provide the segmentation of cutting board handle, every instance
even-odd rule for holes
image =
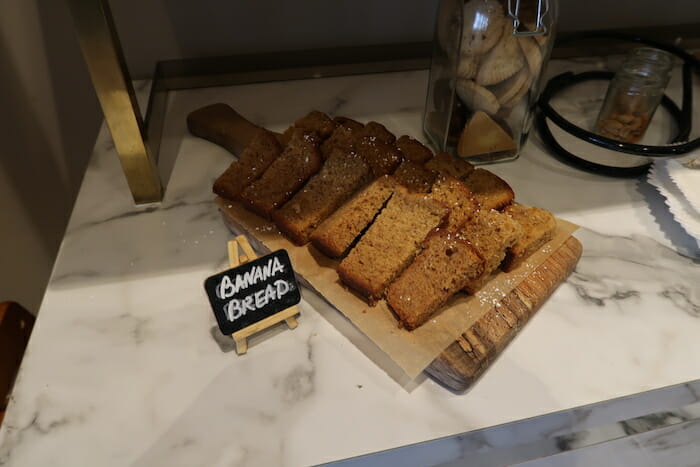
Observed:
[[[235,155],[239,155],[250,142],[261,127],[251,122],[225,103],[215,103],[191,112],[187,117],[187,125],[190,132],[194,135],[212,142],[223,147]],[[284,144],[282,135],[276,134],[280,142]]]

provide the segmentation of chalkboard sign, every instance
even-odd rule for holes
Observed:
[[[299,303],[301,298],[299,288],[286,250],[279,250],[270,254],[221,273],[208,277],[205,281],[204,286],[222,334],[229,335]]]

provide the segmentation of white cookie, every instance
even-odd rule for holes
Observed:
[[[503,30],[502,26],[505,21],[502,5],[496,0],[470,0],[463,6],[463,18],[462,39],[460,52],[464,55],[480,55],[485,53],[492,49],[498,42],[502,34]]]
[[[499,42],[482,60],[476,78],[476,83],[484,86],[493,85],[509,78],[521,70],[526,63],[516,37],[512,35],[512,24],[507,24],[503,27],[504,33]]]
[[[458,79],[456,83],[456,91],[459,97],[466,106],[472,111],[476,111],[481,110],[490,115],[495,115],[498,111],[500,106],[497,98],[492,92],[470,80]]]

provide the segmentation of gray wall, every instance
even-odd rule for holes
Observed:
[[[434,14],[438,0],[361,0],[249,1],[201,0],[194,2],[170,0],[119,0],[111,3],[129,65],[136,77],[149,77],[156,60],[253,52],[429,40],[432,36]],[[560,0],[560,29],[566,31],[624,27],[654,26],[700,22],[700,0]]]
[[[37,310],[81,180],[101,119],[100,113],[74,34],[64,0],[1,0],[0,5],[0,69],[2,73],[0,131],[3,144],[0,160],[0,212],[5,218],[0,233],[0,300],[18,300],[33,311]],[[427,40],[431,39],[436,0],[315,0],[289,1],[197,0],[112,0],[111,4],[133,78],[149,78],[156,60],[237,53]],[[700,23],[700,0],[560,0],[562,30]]]

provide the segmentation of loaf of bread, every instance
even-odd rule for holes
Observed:
[[[449,213],[449,209],[440,203],[424,195],[409,193],[405,188],[398,186],[390,200],[355,246],[339,265],[338,271],[341,281],[356,291],[372,303],[382,297],[387,286],[394,278],[398,276],[420,251],[421,244],[430,232],[441,225]]]
[[[309,178],[321,169],[323,162],[319,148],[319,138],[316,133],[296,128],[290,134],[290,141],[280,156],[276,158],[260,178],[248,185],[241,193],[240,197],[242,202],[252,211],[264,217],[269,218],[273,210],[279,207],[292,197],[304,184]]]
[[[432,151],[421,143],[414,139],[406,135],[403,135],[395,142],[404,159],[419,163],[425,163],[433,157]]]
[[[437,173],[424,167],[424,164],[410,160],[404,160],[399,166],[393,174],[397,181],[412,193],[428,193],[431,189],[435,180]]]
[[[272,218],[281,231],[289,237],[296,245],[303,245],[309,241],[309,237],[316,226],[333,212],[354,193],[370,180],[370,167],[356,154],[336,147],[324,163],[322,169],[310,179],[307,184],[279,209],[272,212]]]
[[[458,231],[459,235],[471,244],[484,261],[484,267],[481,275],[470,280],[464,287],[465,291],[472,294],[479,290],[496,270],[505,257],[507,249],[515,244],[522,234],[522,227],[510,217],[500,212],[494,210],[486,211],[481,210],[476,212],[472,219],[460,227]]]
[[[484,262],[469,242],[458,235],[442,229],[428,236],[424,243],[422,252],[415,259],[388,288],[386,295],[387,302],[405,329],[412,330],[423,324],[445,304],[450,297],[462,289],[471,281],[483,274]]]
[[[354,196],[324,221],[317,228],[311,235],[310,240],[314,246],[329,257],[336,258],[344,256],[354,242],[370,224],[392,195],[398,183],[392,176],[382,176]]]
[[[553,215],[549,212],[543,209],[535,207],[529,207],[518,204],[512,204],[505,209],[504,213],[518,223],[522,230],[522,234],[517,241],[508,250],[505,258],[501,266],[504,271],[511,271],[521,264],[523,260],[542,247],[542,246],[553,238],[556,227],[556,221]]]
[[[354,146],[355,150],[370,166],[375,177],[393,173],[403,159],[401,153],[395,145],[396,137],[382,125],[376,122],[369,122],[365,127],[357,131]]]
[[[273,133],[261,128],[256,133],[249,145],[244,149],[237,161],[233,162],[225,172],[217,178],[213,186],[214,193],[228,200],[237,200],[245,187],[262,176],[267,169],[281,154],[282,148]]]
[[[502,179],[493,173],[487,170],[479,168],[472,171],[464,180],[464,182],[474,195],[475,199],[479,202],[481,209],[487,211],[492,209],[501,210],[514,201],[514,193],[511,187]]]
[[[470,190],[459,180],[449,175],[441,175],[437,177],[429,197],[449,207],[450,211],[447,221],[444,228],[449,231],[454,231],[460,226],[471,219],[478,208],[478,204]]]
[[[446,153],[442,152],[435,155],[435,157],[425,163],[426,168],[455,177],[460,180],[464,180],[474,169],[473,165],[461,159],[457,159]]]

